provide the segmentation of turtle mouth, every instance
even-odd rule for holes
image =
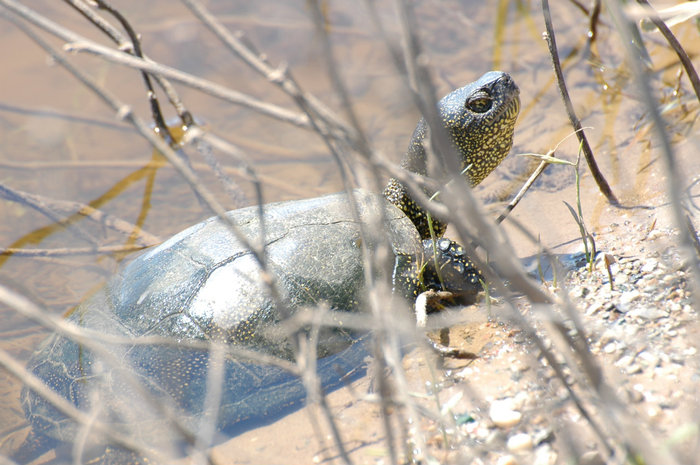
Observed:
[[[507,74],[498,80],[497,85],[499,89],[504,95],[504,104],[500,106],[493,116],[493,120],[498,120],[502,118],[516,118],[519,113],[521,104],[519,96],[520,93],[519,88],[512,78]]]
[[[519,113],[521,105],[518,88],[516,87],[513,93],[510,98],[511,100],[504,108],[501,113],[501,114],[507,118],[515,118]]]
[[[519,89],[513,83],[513,88],[507,91],[508,93],[503,104],[491,115],[490,121],[495,122],[505,120],[511,120],[515,121],[519,113],[521,105],[519,94]]]

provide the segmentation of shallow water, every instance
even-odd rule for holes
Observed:
[[[53,199],[80,202],[96,207],[162,239],[211,215],[170,166],[149,164],[155,158],[149,145],[90,93],[5,20],[0,20],[0,63],[0,185]],[[418,3],[416,12],[424,45],[439,94],[472,81],[491,68],[510,72],[521,89],[522,108],[512,153],[545,153],[572,132],[557,91],[545,42],[539,2],[424,1]],[[646,111],[638,104],[616,33],[604,25],[591,51],[586,44],[586,19],[570,2],[552,2],[558,44],[570,93],[602,170],[620,201],[627,206],[656,206],[665,187],[662,164],[651,137]],[[342,190],[340,173],[319,137],[311,133],[178,85],[185,103],[199,121],[242,148],[263,183],[265,201],[304,198]],[[398,162],[419,116],[364,8],[344,2],[324,5],[335,52],[358,114],[373,147]],[[294,106],[287,97],[231,55],[179,4],[158,1],[125,6],[123,12],[142,36],[144,51],[155,60],[293,110]],[[210,2],[209,8],[232,30],[241,30],[274,64],[285,62],[301,86],[334,109],[340,108],[320,58],[321,44],[304,1],[290,2]],[[58,315],[69,310],[114,272],[125,253],[68,253],[48,257],[0,255],[0,281]],[[65,212],[69,226],[57,222],[20,203],[0,199],[0,247],[55,250],[130,244],[129,231],[117,232]],[[562,201],[576,202],[572,168],[552,165],[512,215],[557,254],[579,249],[578,229]],[[307,412],[301,411],[263,429],[247,432],[221,447],[221,460],[242,463],[298,463],[334,455],[311,434]],[[688,182],[699,171],[690,135],[697,134],[697,103],[684,76],[678,92],[678,62],[657,34],[645,36],[656,74],[654,84]],[[350,406],[352,396],[342,390],[330,398],[347,429],[348,447],[359,464],[386,453],[376,408]],[[144,88],[136,72],[79,54],[73,61],[148,120]],[[19,382],[0,369],[0,451],[12,451],[28,432],[19,402]],[[476,190],[495,215],[537,163],[512,156]],[[0,347],[24,362],[46,333],[40,326],[1,306]],[[234,160],[220,159],[237,187],[234,197],[227,195],[201,157],[192,151],[194,168],[229,210],[255,202],[251,184],[239,175]],[[582,167],[583,213],[590,231],[599,231],[637,211],[610,208]],[[102,38],[66,6],[57,4],[39,11],[61,24],[91,38]],[[688,23],[674,29],[692,57],[700,53],[697,31]],[[504,226],[521,258],[535,254],[538,248],[509,225]],[[397,38],[398,25],[389,1],[377,5],[390,37]],[[571,136],[559,148],[556,155],[575,162],[578,144]],[[486,329],[476,334],[476,348],[495,332]],[[360,381],[357,390],[366,389],[366,381]],[[421,370],[414,370],[420,387]]]

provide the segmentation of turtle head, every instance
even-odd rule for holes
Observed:
[[[512,147],[514,128],[520,107],[519,89],[509,74],[498,71],[492,71],[485,74],[479,79],[446,95],[438,104],[440,118],[461,158],[461,170],[467,168],[465,175],[472,185],[477,185],[496,168],[507,155]],[[415,131],[403,166],[421,174],[425,174],[426,155],[423,145],[427,132],[427,123],[422,118]]]
[[[465,175],[472,185],[477,185],[496,168],[507,155],[512,147],[514,128],[520,107],[519,90],[512,78],[506,73],[494,71],[486,74],[473,83],[452,92],[442,99],[439,104],[440,116],[461,156],[461,169],[468,168]]]
[[[519,89],[509,74],[498,71],[492,71],[485,74],[478,80],[448,94],[438,104],[439,116],[455,147],[460,156],[460,168],[472,186],[477,185],[493,171],[507,155],[512,147],[514,128],[520,107]],[[385,196],[409,216],[413,221],[423,238],[430,237],[425,213],[411,198],[403,185],[397,179],[391,179],[384,192]],[[425,120],[421,119],[416,128],[401,166],[407,170],[423,175],[427,174],[427,160],[424,144],[428,131],[428,126]],[[445,224],[435,224],[438,237],[444,232]]]

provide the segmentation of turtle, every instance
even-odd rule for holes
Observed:
[[[126,433],[156,448],[171,447],[182,430],[197,431],[203,424],[232,432],[239,425],[272,419],[301,404],[306,395],[303,382],[286,367],[240,356],[234,349],[241,348],[289,362],[297,360],[299,336],[312,332],[305,326],[290,329],[289,323],[305,308],[327,308],[331,317],[363,311],[366,292],[364,250],[372,254],[386,252],[388,266],[373,271],[391,281],[393,292],[407,299],[415,298],[422,290],[442,287],[471,295],[480,291],[483,277],[458,245],[446,238],[430,239],[425,212],[411,200],[401,183],[392,178],[382,195],[362,190],[238,209],[226,214],[244,236],[255,242],[264,230],[266,271],[221,218],[214,217],[195,225],[133,259],[94,294],[70,312],[67,320],[102,336],[103,342],[77,341],[56,333],[43,342],[28,362],[27,369],[59,395],[96,420],[109,425],[117,435],[106,438],[68,417],[40,394],[26,387],[22,393],[22,405],[32,428],[32,437],[52,442],[95,444],[100,463],[138,462],[133,452],[113,438]],[[439,112],[461,156],[468,180],[476,185],[509,153],[519,106],[518,88],[508,73],[491,71],[472,83],[450,93],[439,102]],[[321,387],[328,392],[346,383],[348,374],[361,373],[367,353],[367,331],[344,325],[341,317],[334,325],[325,325],[316,335],[317,374]],[[415,130],[403,167],[425,174],[423,143],[428,127],[423,119]],[[437,221],[433,232],[444,234],[444,222]],[[220,391],[208,381],[218,372]]]

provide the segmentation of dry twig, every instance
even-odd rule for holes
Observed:
[[[565,82],[559,59],[548,0],[542,0],[542,9],[544,17],[545,25],[547,31],[545,36],[549,49],[560,92],[568,115],[571,123],[577,135],[590,170],[600,190],[610,203],[616,206],[620,205],[604,176],[598,167],[591,148],[586,137],[579,119],[576,114],[567,88]]]

